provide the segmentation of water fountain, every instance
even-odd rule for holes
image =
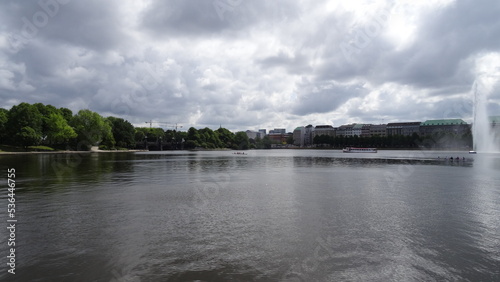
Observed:
[[[491,127],[488,115],[487,105],[488,97],[492,91],[494,86],[497,82],[496,77],[486,76],[482,76],[474,82],[473,90],[474,94],[473,125],[473,143],[474,151],[470,152],[499,152],[498,146],[495,142],[493,133],[491,131]]]

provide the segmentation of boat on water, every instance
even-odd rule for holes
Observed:
[[[361,148],[351,147],[347,147],[343,149],[344,154],[345,153],[377,153],[377,149],[375,148]]]
[[[477,154],[477,152],[475,151],[469,151],[469,154]]]

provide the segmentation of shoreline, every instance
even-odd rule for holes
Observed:
[[[149,152],[149,150],[100,150],[96,151],[34,151],[18,152],[14,152],[0,151],[0,155],[12,155],[31,154],[70,154],[91,153],[126,153],[145,152]]]
[[[83,154],[92,153],[125,153],[148,152],[163,152],[161,151],[155,151],[136,149],[131,150],[101,150],[79,151],[67,150],[69,151],[34,151],[18,152],[0,151],[0,155],[11,155],[34,154],[78,154],[85,153]],[[433,149],[421,148],[378,148],[378,150],[383,151],[387,150],[410,151],[454,151],[459,152],[461,151],[465,152],[469,151],[465,149],[451,148],[437,148]],[[341,150],[343,149],[331,148],[272,148],[270,149],[257,149],[243,150],[241,151],[262,150],[281,150],[285,149],[296,150]],[[183,150],[186,151],[236,151],[231,149],[192,149],[190,150]],[[165,150],[168,151],[183,151],[181,150]]]

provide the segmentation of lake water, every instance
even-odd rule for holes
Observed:
[[[110,153],[15,155],[0,155],[0,167],[6,180],[8,167],[16,168],[16,275],[8,274],[6,265],[8,252],[6,227],[1,228],[1,281],[424,281],[435,280],[500,281],[500,154],[471,155],[461,152],[405,151],[380,151],[376,154],[347,154],[330,150],[254,150],[239,154],[229,151]],[[2,185],[0,220],[7,227],[7,186],[5,180]]]

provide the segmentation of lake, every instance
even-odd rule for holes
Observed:
[[[440,280],[485,281],[500,280],[500,154],[484,154],[470,155],[466,152],[424,151],[380,151],[376,153],[347,154],[337,150],[251,150],[237,155],[235,151],[168,151],[158,152],[0,155],[0,166],[6,180],[8,168],[16,168],[16,275],[7,273],[8,230],[2,227],[0,281],[368,281],[419,281]],[[7,180],[2,185],[0,219],[7,228]]]

